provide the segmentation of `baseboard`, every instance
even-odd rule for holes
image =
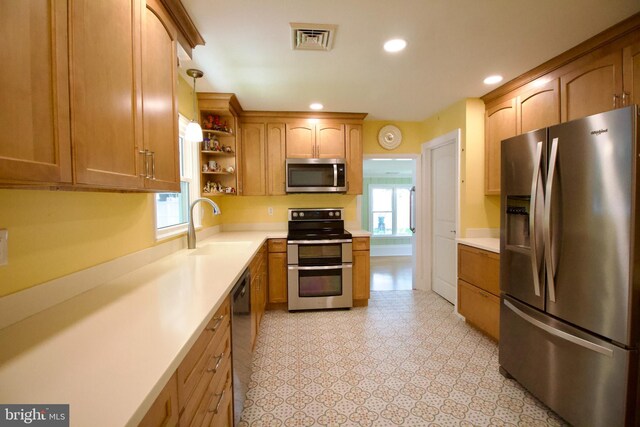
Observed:
[[[370,256],[374,257],[381,256],[412,256],[412,245],[370,245]]]

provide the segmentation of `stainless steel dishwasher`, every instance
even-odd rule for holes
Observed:
[[[250,274],[249,269],[246,269],[232,290],[232,316],[231,320],[232,342],[233,395],[234,399],[234,425],[238,424],[244,405],[247,390],[252,370],[251,327],[251,307]]]

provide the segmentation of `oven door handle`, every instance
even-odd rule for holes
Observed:
[[[352,239],[331,239],[327,240],[290,240],[286,243],[291,244],[319,244],[317,245],[324,244],[345,243],[352,243]]]
[[[321,270],[332,270],[348,268],[352,268],[352,264],[339,264],[341,265],[325,266],[302,266],[292,265],[288,266],[289,271],[290,270],[308,270],[306,271],[312,270],[316,271]]]

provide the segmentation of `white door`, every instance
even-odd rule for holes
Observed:
[[[432,222],[432,274],[431,281],[433,290],[452,303],[456,304],[456,245],[455,241],[456,233],[455,227],[456,223],[456,150],[454,141],[431,150],[431,180],[432,210],[431,214]]]

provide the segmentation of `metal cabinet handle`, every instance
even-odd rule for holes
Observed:
[[[617,108],[618,101],[619,95],[615,94],[613,96],[613,107],[614,109]]]
[[[226,380],[224,388],[222,392],[218,394],[214,393],[211,398],[218,396],[219,398],[215,408],[211,409],[208,409],[208,412],[213,412],[211,413],[217,414],[219,410],[219,407],[222,401],[227,390],[227,386],[229,381],[228,379]]]
[[[556,301],[554,277],[555,273],[555,269],[553,263],[553,259],[551,237],[551,212],[553,184],[557,160],[558,142],[558,138],[553,138],[550,157],[548,178],[546,188],[546,202],[544,208],[544,217],[543,230],[545,237],[545,257],[547,272],[547,277],[549,296],[550,301],[554,302]]]
[[[626,92],[623,92],[622,95],[622,106],[626,106],[629,105],[628,99],[629,100],[630,98],[630,94]]]
[[[536,154],[536,159],[534,167],[534,171],[532,180],[530,204],[529,221],[530,245],[531,256],[530,257],[533,274],[534,294],[539,297],[540,295],[539,271],[538,264],[537,252],[536,229],[535,225],[536,215],[536,207],[538,187],[538,182],[540,175],[542,152],[542,141],[537,143]]]
[[[149,173],[148,154],[148,150],[146,149],[144,150],[139,150],[138,153],[143,155],[144,167],[144,173],[138,175],[144,178],[149,178]]]
[[[217,322],[216,323],[213,327],[209,327],[205,328],[208,332],[209,331],[215,332],[221,324],[226,315],[225,313],[225,315],[221,315],[216,318]]]
[[[154,180],[156,179],[155,174],[155,152],[151,151],[149,151],[151,158],[151,179]]]
[[[218,369],[221,363],[224,356],[225,356],[225,352],[223,351],[221,354],[216,357],[216,363],[214,367],[213,368],[209,368],[208,367],[207,372],[217,372]]]

